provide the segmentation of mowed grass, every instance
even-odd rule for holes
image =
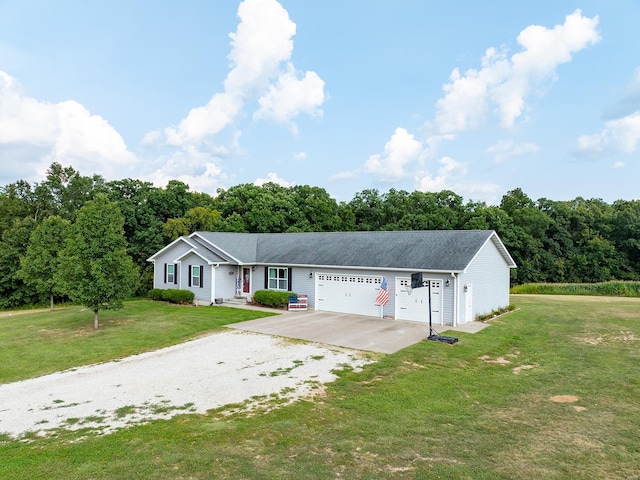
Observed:
[[[111,360],[179,343],[228,324],[271,315],[263,312],[224,307],[203,307],[181,306],[147,300],[126,301],[124,308],[114,311],[103,311],[99,312],[100,328],[96,331],[93,327],[93,312],[82,307],[64,307],[53,311],[43,310],[31,313],[17,312],[11,315],[7,312],[0,313],[0,384],[38,376],[74,367]]]
[[[524,295],[511,298],[519,310],[494,320],[492,326],[476,334],[455,333],[461,341],[454,345],[425,341],[369,365],[361,372],[345,372],[320,396],[266,413],[251,415],[226,415],[224,409],[204,415],[186,415],[120,431],[103,437],[78,438],[78,433],[24,443],[0,439],[0,478],[25,479],[159,479],[172,478],[285,479],[364,479],[431,478],[462,479],[636,479],[640,474],[640,299]]]

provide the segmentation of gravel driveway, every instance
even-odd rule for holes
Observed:
[[[44,437],[59,428],[70,429],[92,428],[99,433],[108,433],[117,429],[183,413],[200,413],[226,405],[244,403],[247,410],[266,403],[275,397],[290,401],[313,394],[321,384],[333,381],[336,377],[333,371],[345,366],[358,369],[370,361],[359,351],[311,343],[292,342],[267,335],[236,331],[223,331],[175,346],[106,363],[83,367],[28,380],[0,385],[0,431],[18,439],[28,431]]]

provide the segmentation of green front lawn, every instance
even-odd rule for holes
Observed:
[[[201,479],[216,478],[239,479],[396,479],[401,478],[493,479],[631,479],[640,476],[640,299],[615,298],[531,296],[513,296],[512,302],[520,309],[495,320],[492,326],[476,334],[455,333],[460,340],[455,346],[425,341],[384,358],[359,372],[345,372],[318,397],[258,415],[225,415],[224,409],[204,415],[186,415],[124,430],[107,436],[78,439],[78,432],[26,443],[0,439],[0,478],[25,479]],[[84,333],[76,341],[83,344],[90,332],[74,324],[63,329]],[[107,341],[127,344],[117,334]],[[66,341],[44,351],[61,349],[72,337]],[[48,342],[38,333],[42,346]],[[130,322],[148,321],[129,317]]]
[[[0,384],[38,376],[78,366],[107,361],[179,343],[225,325],[270,315],[263,312],[225,307],[203,307],[181,306],[147,300],[125,302],[124,308],[116,311],[100,311],[100,330],[93,330],[93,312],[81,307],[65,307],[51,312],[44,310],[35,313],[3,314],[0,318]]]

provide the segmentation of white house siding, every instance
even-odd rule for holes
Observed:
[[[221,265],[215,269],[216,278],[215,289],[215,297],[224,298],[233,298],[235,294],[236,278],[238,271],[237,265]]]
[[[441,276],[443,288],[442,291],[443,300],[442,313],[443,323],[446,325],[454,325],[455,281],[454,277],[449,274]],[[447,281],[449,281],[449,285],[445,285]]]
[[[194,299],[202,302],[209,303],[212,301],[211,296],[212,278],[211,267],[201,257],[191,254],[181,259],[181,263],[179,270],[181,289],[192,291],[194,294]],[[194,287],[189,285],[189,277],[190,273],[189,268],[190,265],[195,266],[202,266],[202,287]]]
[[[311,298],[315,301],[314,291],[315,279],[315,270],[308,268],[294,268],[292,270],[292,276],[291,280],[292,290],[298,294],[304,294],[308,295],[308,301],[311,302]],[[312,273],[312,278],[308,275]]]
[[[488,240],[464,272],[459,277],[459,323],[465,322],[464,314],[465,306],[464,285],[472,284],[473,317],[484,314],[509,305],[510,268],[492,241]]]
[[[177,242],[173,247],[164,252],[155,259],[154,274],[154,280],[153,287],[159,289],[170,289],[174,288],[177,289],[181,288],[180,284],[180,280],[184,278],[186,280],[187,277],[182,277],[183,269],[178,266],[178,274],[179,278],[177,284],[164,283],[164,267],[165,263],[169,264],[178,263],[174,261],[192,248],[184,242]]]

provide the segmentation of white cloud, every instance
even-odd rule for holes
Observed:
[[[487,203],[494,204],[499,200],[502,190],[498,185],[492,183],[484,182],[470,181],[465,178],[467,174],[467,163],[458,161],[450,157],[445,156],[438,161],[441,165],[438,169],[435,175],[428,172],[421,172],[416,175],[415,180],[415,189],[427,192],[439,192],[443,190],[450,190],[461,196],[479,201],[486,201]]]
[[[624,117],[606,122],[603,129],[598,133],[590,135],[583,135],[578,138],[578,153],[587,155],[596,156],[611,152],[615,152],[632,153],[636,151],[640,142],[640,112],[635,112]]]
[[[165,133],[168,145],[177,146],[195,144],[200,143],[209,137],[217,133],[232,123],[240,112],[241,106],[241,102],[225,91],[224,93],[216,93],[211,99],[206,106],[202,106],[194,108],[190,111],[187,117],[180,122],[178,128],[169,127],[165,129]]]
[[[453,70],[449,82],[442,87],[446,95],[438,101],[435,123],[438,133],[457,133],[478,128],[484,124],[489,114],[493,112],[498,115],[500,126],[509,129],[522,114],[526,106],[525,99],[540,89],[544,82],[554,78],[556,68],[560,65],[571,61],[572,54],[598,42],[601,38],[597,30],[598,16],[591,18],[582,16],[581,11],[577,10],[565,18],[564,24],[556,25],[552,30],[542,26],[533,25],[522,30],[517,39],[523,50],[508,58],[505,52],[490,47],[484,54],[481,70],[469,69],[462,76],[457,68]]]
[[[297,116],[301,111],[311,116],[322,116],[323,112],[319,107],[324,103],[324,81],[314,72],[307,72],[301,80],[298,75],[290,65],[288,71],[279,77],[276,83],[270,86],[268,93],[259,99],[260,109],[254,113],[254,119],[271,119],[285,124]],[[296,125],[292,125],[293,131],[297,133]]]
[[[145,179],[152,182],[159,187],[164,187],[171,180],[178,180],[187,184],[192,191],[198,191],[215,195],[216,187],[222,187],[227,178],[222,171],[219,159],[210,153],[201,151],[193,146],[187,146],[182,150],[174,152],[169,157],[160,157],[156,161],[163,164]]]
[[[298,153],[294,153],[293,158],[298,161],[302,161],[306,160],[307,156],[307,152],[296,152]]]
[[[625,167],[625,163],[620,161],[617,161],[609,168],[614,169],[618,169],[623,168]]]
[[[254,117],[271,119],[289,124],[301,111],[310,115],[321,115],[320,105],[324,102],[324,83],[315,72],[298,73],[290,60],[293,49],[293,37],[296,32],[296,25],[290,19],[287,11],[275,0],[245,0],[239,5],[238,14],[240,20],[236,32],[230,34],[232,49],[228,56],[232,67],[224,82],[224,91],[215,93],[206,105],[193,108],[177,127],[166,128],[165,133],[168,145],[177,146],[203,143],[234,122],[241,115],[246,102],[259,98],[260,107]],[[290,126],[295,130],[295,123]]]
[[[331,181],[341,181],[350,180],[356,178],[361,174],[361,170],[359,169],[355,169],[357,170],[340,172],[329,177],[330,182]]]
[[[383,153],[379,154],[371,155],[366,162],[365,167],[367,172],[376,175],[380,181],[393,182],[399,180],[407,175],[406,168],[409,164],[419,159],[423,149],[422,143],[415,139],[413,134],[409,134],[405,128],[397,128],[392,136],[385,146]]]
[[[486,149],[485,152],[493,157],[496,163],[504,163],[512,159],[523,155],[535,153],[540,150],[539,146],[533,143],[523,143],[517,144],[510,140],[501,140],[496,144]]]
[[[483,201],[491,205],[498,205],[504,192],[504,189],[498,185],[493,183],[477,182],[465,182],[456,186],[455,192],[466,198],[473,199],[477,201]]]
[[[158,145],[162,140],[162,132],[158,130],[153,130],[155,131],[150,131],[145,134],[140,142],[141,146],[150,147]]]
[[[72,164],[76,170],[86,174],[99,172],[108,179],[120,177],[123,168],[129,167],[136,163],[136,156],[129,151],[120,134],[102,117],[92,114],[78,102],[70,101],[55,103],[41,102],[26,95],[21,89],[17,81],[7,73],[0,72],[0,149],[10,149],[13,155],[22,160],[13,169],[23,172],[19,178],[25,178],[24,172],[38,172],[38,177],[43,176],[48,166],[54,161],[63,164]]]
[[[459,162],[450,157],[443,157],[439,160],[440,166],[435,176],[428,172],[416,178],[416,189],[423,191],[429,191],[436,192],[447,189],[453,190],[454,183],[457,179],[467,174],[467,163]]]
[[[271,172],[267,174],[266,178],[257,178],[253,184],[257,186],[261,186],[267,183],[272,183],[277,184],[284,187],[289,187],[293,186],[293,184],[281,178],[274,172]]]

